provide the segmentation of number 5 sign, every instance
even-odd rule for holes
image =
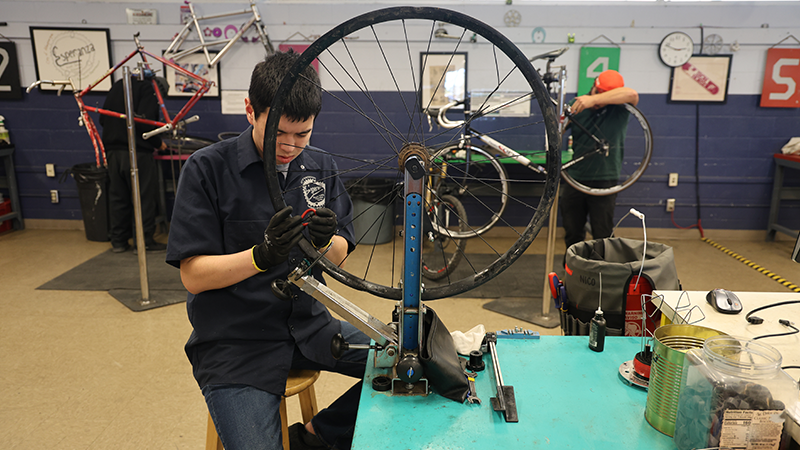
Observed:
[[[788,49],[770,48],[768,52],[760,105],[762,107],[773,107],[796,108],[800,107],[800,49]]]
[[[609,69],[618,70],[620,58],[620,47],[582,47],[580,51],[579,72],[577,95],[584,95],[589,93],[597,76],[604,71]]]

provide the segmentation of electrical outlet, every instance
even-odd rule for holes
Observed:
[[[678,184],[678,173],[671,173],[669,174],[668,185],[670,187],[676,187]]]
[[[47,164],[46,165],[46,173],[47,177],[51,177],[51,178],[56,176],[55,171],[55,165],[51,163]]]
[[[675,200],[674,198],[670,198],[666,200],[666,212],[673,212],[675,209]]]
[[[56,190],[51,190],[50,193],[51,203],[55,203],[53,204],[59,203],[59,192]]]

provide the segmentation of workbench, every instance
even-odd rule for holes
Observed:
[[[797,237],[797,232],[787,227],[777,223],[780,207],[780,200],[796,200],[800,199],[800,187],[783,187],[785,168],[800,170],[800,155],[795,155],[778,153],[774,155],[775,169],[770,207],[768,219],[768,224],[766,241],[774,241],[777,230],[792,237]]]
[[[724,314],[717,311],[706,300],[707,291],[655,291],[653,293],[653,304],[661,310],[663,320],[681,324],[688,323],[710,328],[735,336],[752,339],[758,336],[791,332],[791,329],[780,324],[778,319],[788,319],[798,325],[797,320],[800,316],[800,303],[779,306],[758,311],[752,315],[765,319],[762,324],[749,324],[745,318],[747,313],[759,307],[776,303],[800,299],[800,294],[789,292],[756,292],[734,291],[744,307],[739,314]],[[782,357],[781,367],[800,365],[800,333],[785,336],[762,338],[759,342],[770,345],[780,352]],[[793,407],[791,417],[794,421],[787,421],[787,431],[796,442],[800,442],[800,403]],[[799,370],[793,369],[786,372],[797,381]]]
[[[656,430],[646,422],[644,415],[647,393],[643,390],[626,385],[619,378],[619,367],[623,362],[632,360],[641,347],[641,338],[627,337],[606,337],[604,352],[596,353],[588,348],[588,336],[543,336],[538,339],[498,339],[497,352],[504,383],[514,387],[519,418],[519,423],[506,423],[501,413],[493,411],[489,398],[497,396],[491,358],[486,353],[483,358],[487,368],[476,376],[476,390],[482,404],[461,404],[433,393],[426,396],[395,396],[372,390],[372,378],[386,374],[388,369],[375,369],[370,351],[355,431],[353,449],[532,449],[536,448],[598,450],[645,448],[654,450],[675,448],[672,439]]]
[[[7,220],[12,220],[14,230],[20,230],[24,229],[24,222],[21,210],[21,206],[16,178],[15,168],[13,160],[13,154],[16,147],[10,147],[0,148],[0,158],[4,167],[5,175],[0,178],[0,188],[4,189],[8,189],[11,202],[11,212],[5,213],[0,213],[0,224]]]
[[[778,323],[779,318],[793,321],[797,327],[800,316],[800,303],[776,307],[757,312],[753,315],[764,319],[764,323],[756,325],[748,323],[745,318],[746,314],[756,308],[770,304],[792,300],[800,300],[800,294],[791,292],[755,292],[733,291],[741,300],[743,308],[739,314],[724,314],[717,311],[706,300],[707,291],[663,291],[655,290],[653,294],[653,304],[661,310],[664,318],[674,323],[689,323],[714,329],[732,335],[751,339],[762,335],[786,333],[792,330]],[[781,354],[783,358],[782,366],[800,365],[800,333],[787,336],[765,338],[760,341],[776,348]],[[797,378],[796,372],[791,373]]]

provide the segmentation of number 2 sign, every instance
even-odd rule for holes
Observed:
[[[800,49],[788,49],[770,48],[767,53],[767,57],[760,106],[767,107],[800,108]]]
[[[0,45],[0,99],[18,99],[22,98],[22,90],[20,82],[19,69],[17,56],[14,42],[2,42]]]

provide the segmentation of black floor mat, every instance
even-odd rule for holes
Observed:
[[[108,250],[38,287],[42,290],[64,290],[107,291],[115,298],[133,311],[140,311],[185,301],[187,293],[180,280],[180,273],[178,269],[166,264],[164,252],[146,254],[149,292],[148,301],[142,301],[140,274],[138,258],[133,252],[115,253]]]
[[[553,316],[542,319],[542,300],[545,276],[545,255],[537,254],[535,255],[523,255],[502,273],[486,283],[456,296],[463,298],[483,298],[495,300],[484,305],[486,309],[549,328],[558,326],[558,316],[553,304],[550,309],[554,312]],[[467,254],[450,276],[450,280],[459,280],[481,270],[497,258],[492,254]],[[551,269],[562,279],[564,274],[563,263],[564,255],[555,255]],[[430,287],[446,284],[447,279],[436,281],[424,280],[425,286]],[[552,302],[550,294],[545,297]]]
[[[536,254],[532,255],[523,255],[504,271],[493,279],[484,284],[457,296],[457,297],[480,298],[523,297],[536,296],[541,297],[545,273],[544,268],[545,255]],[[466,254],[449,278],[452,281],[464,278],[482,270],[497,258],[495,254]],[[423,279],[426,287],[440,286],[448,283],[448,278],[442,280],[434,281]],[[563,255],[555,255],[552,270],[562,276],[558,270],[563,260]],[[564,267],[560,267],[561,273]]]

